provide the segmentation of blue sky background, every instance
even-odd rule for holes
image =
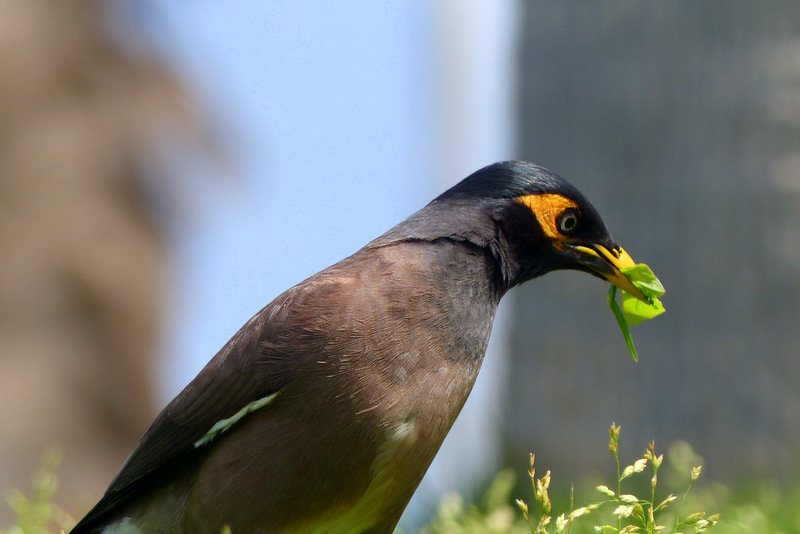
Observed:
[[[166,373],[165,398],[177,392],[209,358],[209,346],[219,348],[250,316],[286,288],[351,253],[425,203],[440,186],[426,183],[429,136],[422,127],[426,105],[424,49],[426,14],[420,4],[404,4],[403,8],[380,2],[362,2],[357,9],[322,10],[303,5],[256,2],[202,3],[191,9],[182,2],[158,3],[164,33],[162,45],[176,68],[190,81],[211,115],[234,176],[219,178],[220,167],[187,164],[184,186],[192,192],[189,218],[177,221],[175,244],[179,253],[174,275],[177,285],[175,323],[167,354],[179,356],[171,361]]]
[[[174,257],[162,387],[164,403],[174,396],[249,317],[288,287],[348,255],[425,204],[438,193],[481,166],[512,157],[511,82],[513,51],[510,32],[514,10],[512,2],[475,1],[451,4],[416,1],[380,2],[362,1],[328,2],[197,2],[152,0],[138,16],[157,50],[194,91],[212,121],[215,136],[228,160],[226,166],[214,165],[190,151],[171,157],[170,172],[178,178],[188,211],[171,220]],[[492,453],[497,445],[493,429],[503,371],[502,349],[503,319],[495,325],[491,350],[470,400],[411,508],[424,513],[436,504],[436,495],[494,471]]]

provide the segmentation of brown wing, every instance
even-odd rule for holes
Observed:
[[[90,532],[117,509],[133,501],[148,490],[168,482],[190,464],[201,459],[214,444],[215,440],[203,439],[216,423],[234,416],[249,404],[279,391],[291,380],[293,363],[298,359],[293,355],[290,340],[275,344],[274,339],[284,338],[282,324],[288,314],[285,308],[291,306],[292,299],[290,290],[256,314],[217,354],[188,386],[160,413],[141,439],[102,498],[71,532],[75,534]]]

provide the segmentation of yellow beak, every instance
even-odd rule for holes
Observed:
[[[590,246],[578,245],[572,247],[573,249],[587,255],[600,259],[604,268],[598,269],[598,262],[587,263],[588,266],[612,284],[641,300],[646,300],[641,291],[637,289],[621,271],[622,268],[631,267],[637,265],[632,258],[625,250],[620,247],[611,251],[599,244],[594,244]]]

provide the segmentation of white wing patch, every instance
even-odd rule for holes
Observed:
[[[218,436],[226,431],[248,414],[256,411],[272,402],[278,395],[281,391],[278,391],[248,404],[233,415],[214,424],[208,432],[194,443],[194,447],[198,448],[208,444]]]
[[[114,523],[104,528],[101,534],[143,534],[142,530],[133,523],[130,517],[126,517],[119,521]]]

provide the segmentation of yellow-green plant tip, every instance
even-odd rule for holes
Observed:
[[[625,467],[622,473],[622,479],[627,478],[633,474],[642,472],[646,468],[647,460],[642,458],[634,462],[634,464]]]
[[[581,507],[576,509],[572,511],[569,515],[570,520],[573,520],[582,516],[589,514],[592,510],[591,506]]]
[[[686,517],[683,521],[684,524],[691,525],[695,524],[702,520],[704,520],[705,512],[696,512]]]
[[[557,517],[556,522],[556,531],[560,533],[564,531],[564,530],[567,526],[569,522],[565,516],[564,514],[561,514]]]
[[[633,467],[634,466],[630,465],[624,468],[621,475],[621,479],[624,479],[630,476],[634,473]]]
[[[624,518],[630,517],[633,513],[634,509],[634,505],[629,504],[627,505],[619,505],[612,513],[617,516]]]
[[[605,495],[610,497],[614,497],[615,495],[614,491],[604,485],[598,485],[596,488],[599,492]]]
[[[609,443],[608,447],[610,452],[615,453],[618,449],[618,441],[621,429],[622,428],[614,423],[612,423],[609,429]]]
[[[691,481],[693,482],[697,480],[700,477],[702,469],[702,466],[696,466],[692,468],[691,473]]]
[[[655,507],[655,511],[658,511],[662,509],[667,507],[670,503],[674,502],[677,498],[678,497],[673,494],[669,494],[664,500]]]
[[[643,458],[636,460],[633,465],[634,467],[634,472],[638,473],[643,471],[646,468],[647,464],[647,459]]]
[[[521,499],[516,499],[515,502],[518,507],[523,513],[527,514],[528,512],[528,505]]]

